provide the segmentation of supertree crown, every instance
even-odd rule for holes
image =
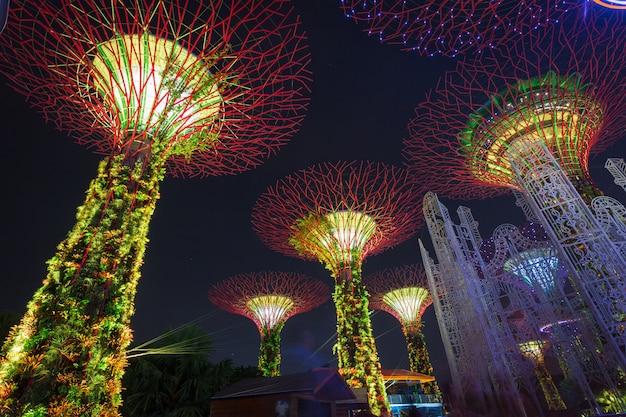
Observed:
[[[428,283],[424,269],[415,264],[381,270],[369,275],[364,276],[363,281],[370,295],[369,299],[371,308],[388,312],[398,319],[401,323],[405,324],[420,321],[427,307],[431,305],[433,301],[428,288]]]
[[[11,86],[23,95],[60,129],[70,132],[78,141],[101,153],[137,152],[148,153],[162,147],[171,174],[189,176],[234,173],[254,167],[284,143],[300,124],[308,101],[306,96],[309,74],[307,67],[309,56],[299,24],[282,1],[223,0],[204,3],[197,1],[127,0],[105,3],[89,0],[46,2],[26,0],[12,4],[10,22],[0,42],[0,70],[10,81]]]
[[[511,42],[507,50],[490,51],[481,55],[479,59],[459,62],[456,69],[446,74],[437,87],[416,110],[416,116],[409,124],[410,139],[405,140],[403,151],[406,163],[416,178],[433,178],[430,189],[447,197],[466,199],[491,197],[518,187],[507,154],[515,142],[529,137],[538,138],[547,146],[575,185],[592,186],[588,166],[589,155],[604,150],[620,137],[625,120],[626,101],[623,79],[626,68],[626,58],[622,52],[625,29],[616,21],[601,18],[595,13],[589,13],[588,18],[571,21],[533,33],[516,42]]]
[[[323,262],[331,269],[353,262],[361,262],[369,254],[377,253],[403,241],[415,233],[420,224],[421,189],[408,181],[405,170],[384,164],[367,162],[340,162],[333,164],[319,164],[300,171],[280,181],[274,186],[267,189],[259,198],[253,209],[252,218],[254,229],[263,242],[276,251],[289,255]]]
[[[273,329],[278,323],[283,323],[294,315],[308,311],[325,303],[330,297],[330,289],[322,282],[297,273],[265,271],[266,272],[246,273],[233,276],[214,285],[209,292],[209,300],[214,304],[225,311],[244,316],[252,320],[259,329]]]
[[[500,1],[462,0],[428,1],[408,0],[404,1],[376,0],[341,0],[341,6],[345,15],[365,27],[365,31],[372,36],[377,36],[381,42],[400,45],[404,51],[412,51],[431,56],[438,54],[453,57],[460,53],[504,46],[509,42],[543,26],[557,24],[563,15],[573,8],[582,7],[583,2],[558,0],[545,2],[535,0],[523,1],[510,0]]]

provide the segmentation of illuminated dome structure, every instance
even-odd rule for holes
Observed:
[[[514,0],[495,1],[465,0],[429,0],[425,1],[411,0],[400,1],[390,0],[341,0],[341,6],[345,16],[354,20],[371,36],[377,37],[381,42],[400,45],[403,50],[412,51],[431,56],[438,54],[452,57],[470,51],[479,52],[485,49],[503,46],[531,31],[540,30],[542,26],[558,24],[564,14],[583,6],[584,2],[570,1],[558,1],[544,2],[532,0],[522,2]]]
[[[339,162],[334,164],[319,164],[300,171],[279,181],[260,196],[253,209],[252,220],[254,229],[262,241],[272,249],[285,254],[309,260],[316,260],[324,264],[335,280],[334,300],[337,314],[337,343],[335,347],[340,372],[351,387],[367,387],[369,407],[377,415],[390,412],[369,316],[367,292],[361,281],[363,260],[369,255],[380,252],[406,240],[416,232],[420,226],[421,188],[408,182],[406,170],[378,163]]]
[[[546,341],[540,340],[533,340],[524,342],[518,345],[520,351],[526,358],[530,360],[532,364],[550,410],[565,410],[566,406],[557,388],[551,375],[545,365],[545,352],[550,346]]]
[[[166,173],[176,176],[202,176],[238,173],[258,165],[297,131],[307,105],[309,56],[299,24],[282,2],[223,0],[205,4],[196,1],[128,0],[105,2],[81,0],[46,2],[24,0],[11,5],[9,22],[0,40],[0,71],[11,85],[60,129],[69,132],[78,142],[105,156],[77,214],[77,222],[48,263],[48,275],[28,305],[25,316],[6,341],[0,361],[0,414],[7,416],[38,415],[117,416],[120,402],[121,380],[126,364],[125,351],[132,338],[129,323],[134,311],[134,297],[147,241],[148,227],[159,196],[159,185]]]
[[[404,265],[406,266],[385,269],[364,277],[363,282],[370,295],[369,300],[371,308],[387,312],[395,317],[402,325],[402,329],[406,339],[409,358],[410,371],[428,375],[432,375],[433,371],[422,328],[423,324],[421,319],[426,309],[433,303],[424,269],[418,265]],[[437,384],[435,381],[421,384],[425,394],[441,394]]]
[[[280,376],[280,335],[286,321],[294,315],[308,311],[325,303],[330,297],[330,289],[320,281],[314,280],[300,274],[284,272],[259,272],[236,275],[214,285],[209,292],[209,300],[218,307],[226,311],[244,316],[253,321],[258,328],[261,339],[258,366],[263,376]]]

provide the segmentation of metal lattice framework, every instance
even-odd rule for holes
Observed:
[[[510,315],[519,317],[511,321],[518,334],[516,339],[521,343],[531,340],[549,339],[565,375],[577,385],[593,409],[600,409],[592,387],[601,386],[620,398],[616,384],[617,376],[614,372],[619,363],[612,349],[599,345],[595,342],[602,331],[596,325],[591,313],[582,301],[574,282],[568,278],[568,273],[561,255],[549,241],[548,235],[540,224],[532,222],[519,228],[509,224],[498,226],[491,237],[482,243],[480,253],[486,264],[485,274],[502,283],[500,292],[507,295]],[[556,407],[559,402],[554,391],[539,378],[549,406]]]
[[[427,278],[423,267],[415,264],[381,270],[365,276],[362,280],[370,295],[369,299],[371,308],[387,312],[395,317],[402,325],[403,332],[406,339],[411,371],[431,375],[433,370],[422,330],[422,317],[425,311],[433,302],[428,286]],[[424,393],[429,394],[439,394],[440,390],[436,382],[423,383]]]
[[[432,56],[438,54],[454,57],[458,54],[506,45],[508,41],[516,39],[543,26],[557,24],[564,14],[580,7],[581,2],[555,0],[546,2],[532,0],[523,2],[512,0],[497,1],[453,0],[422,1],[414,0],[341,0],[341,6],[345,15],[365,27],[365,31],[371,36],[377,36],[381,42],[401,45],[402,49]]]
[[[330,270],[335,282],[334,300],[337,313],[337,329],[338,339],[336,347],[340,371],[351,386],[367,386],[370,407],[375,413],[388,412],[389,408],[376,347],[372,334],[368,306],[367,292],[361,281],[362,263],[366,256],[380,252],[406,240],[420,228],[421,186],[409,183],[406,170],[380,163],[364,162],[339,162],[332,164],[320,164],[302,170],[279,181],[262,194],[253,208],[252,219],[254,229],[262,241],[271,248],[288,255],[321,262]]]
[[[514,189],[521,190],[506,154],[517,138],[535,136],[545,143],[582,195],[589,201],[598,193],[589,176],[588,161],[591,154],[604,150],[622,136],[626,115],[626,97],[623,80],[626,69],[626,56],[621,53],[626,27],[616,20],[598,18],[596,13],[590,13],[587,20],[570,21],[524,37],[523,41],[511,42],[506,50],[481,53],[480,60],[467,60],[458,63],[457,69],[446,74],[436,89],[416,109],[416,116],[409,124],[410,138],[406,140],[403,152],[406,162],[416,178],[434,178],[430,190],[452,198],[469,199],[492,197]]]
[[[308,311],[325,303],[330,297],[330,290],[325,284],[301,274],[286,272],[260,272],[239,274],[217,283],[209,290],[209,300],[223,310],[246,317],[253,321],[259,330],[261,338],[261,344],[259,358],[259,370],[266,376],[278,376],[280,372],[280,334],[285,323],[292,316]]]
[[[614,183],[623,188],[626,192],[626,164],[622,158],[608,158],[605,164],[605,168],[609,171],[614,178]]]
[[[150,222],[159,195],[159,184],[167,172],[176,176],[201,176],[234,173],[256,166],[287,140],[300,124],[307,104],[309,54],[298,21],[284,2],[223,0],[205,4],[196,1],[130,0],[103,2],[88,0],[44,2],[25,0],[12,3],[8,26],[0,39],[0,73],[58,128],[69,132],[78,142],[106,155],[77,215],[77,222],[48,264],[48,275],[28,306],[26,314],[4,344],[0,361],[0,414],[8,416],[45,415],[118,416],[122,377],[126,364],[125,350],[133,337],[129,326]]]
[[[433,193],[429,192],[424,196],[424,214],[438,262],[433,261],[420,241],[420,247],[426,273],[428,278],[436,314],[456,390],[453,394],[457,397],[453,408],[484,413],[494,413],[499,415],[528,416],[519,388],[525,386],[527,393],[533,393],[532,384],[515,347],[516,343],[511,330],[507,323],[496,282],[480,278],[476,263],[480,258],[476,256],[480,239],[475,221],[467,208],[460,208],[458,213],[463,222],[458,226],[453,223],[446,208]]]

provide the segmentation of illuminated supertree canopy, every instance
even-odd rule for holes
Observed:
[[[484,49],[502,46],[506,46],[508,41],[517,39],[531,31],[539,29],[543,26],[559,23],[560,18],[572,8],[581,7],[584,2],[559,0],[546,2],[533,0],[527,1],[506,0],[502,1],[450,0],[425,1],[411,0],[341,0],[341,6],[345,15],[365,27],[365,31],[371,36],[377,36],[381,42],[400,45],[402,49],[432,56],[438,54],[453,57],[460,53],[471,51],[478,52]]]
[[[338,340],[335,346],[340,372],[351,387],[367,387],[370,409],[376,414],[390,412],[376,347],[372,333],[368,307],[367,292],[361,281],[362,263],[367,255],[378,253],[411,237],[420,227],[421,187],[408,181],[406,170],[379,163],[365,162],[339,162],[332,164],[320,164],[304,169],[281,180],[262,194],[253,208],[252,219],[254,229],[262,241],[274,250],[288,255],[321,262],[330,270],[335,282],[334,300],[337,314],[337,328]]]
[[[530,222],[519,228],[509,224],[502,225],[497,228],[493,236],[483,241],[480,250],[483,260],[488,263],[487,267],[500,277],[503,272],[531,288],[533,292],[548,293],[563,285],[567,277],[567,272],[563,264],[560,260],[556,248],[549,242],[547,234],[540,223]],[[515,247],[511,253],[511,242]]]
[[[167,172],[176,176],[201,176],[234,173],[254,167],[286,141],[299,125],[307,105],[308,53],[298,21],[282,1],[218,1],[207,4],[189,1],[133,0],[100,3],[90,0],[43,2],[28,0],[12,3],[9,23],[0,41],[0,71],[16,90],[60,129],[68,131],[80,143],[106,155],[77,215],[77,222],[48,264],[48,275],[32,299],[19,326],[14,329],[3,347],[0,363],[0,414],[7,416],[38,415],[61,416],[116,416],[120,400],[120,381],[126,364],[125,350],[132,338],[129,324],[150,221],[159,195],[159,183]]]
[[[253,321],[259,330],[261,339],[258,367],[264,376],[280,376],[280,335],[283,327],[287,320],[294,315],[308,311],[325,303],[330,297],[330,289],[321,282],[296,273],[269,271],[265,272],[238,274],[218,283],[209,290],[209,300],[218,307],[226,311],[244,316]]]
[[[623,81],[626,68],[626,57],[623,53],[624,27],[618,20],[600,19],[597,13],[589,13],[587,19],[577,19],[525,36],[524,41],[511,42],[509,48],[482,54],[479,59],[459,62],[456,70],[446,74],[438,86],[416,110],[416,116],[409,124],[410,138],[406,140],[403,152],[406,162],[417,179],[426,176],[434,179],[429,189],[452,198],[468,199],[491,197],[519,187],[507,153],[518,139],[537,138],[546,145],[583,197],[588,200],[599,192],[591,182],[588,166],[590,154],[604,150],[621,137],[626,113],[626,98]]]
[[[422,317],[425,311],[433,302],[428,286],[427,278],[423,267],[416,265],[406,265],[400,267],[390,268],[373,273],[364,277],[362,281],[370,294],[369,300],[371,308],[388,312],[400,322],[406,339],[409,358],[410,371],[431,375],[433,370],[422,330]],[[440,394],[436,381],[423,383],[424,392],[428,394]]]

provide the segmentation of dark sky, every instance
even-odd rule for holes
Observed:
[[[316,163],[343,160],[367,160],[402,165],[401,142],[407,135],[406,127],[415,107],[453,61],[443,58],[427,58],[405,52],[367,37],[355,24],[342,16],[338,0],[296,0],[294,4],[301,17],[311,45],[313,79],[310,107],[301,129],[286,146],[259,168],[237,176],[196,179],[166,178],[162,184],[160,200],[150,227],[149,242],[136,301],[136,312],[132,324],[137,342],[147,341],[165,330],[201,318],[200,324],[215,336],[215,361],[229,356],[237,365],[256,365],[259,341],[258,333],[251,320],[218,310],[207,300],[207,292],[213,283],[239,273],[267,270],[301,272],[332,285],[332,279],[320,264],[287,257],[265,247],[251,230],[250,213],[255,200],[266,188],[288,174]],[[0,88],[0,137],[3,141],[0,215],[4,221],[2,235],[0,309],[23,313],[26,304],[45,276],[47,261],[73,224],[76,207],[81,204],[89,182],[95,175],[99,157],[72,142],[65,133],[56,131],[18,95],[2,84]],[[337,365],[330,348],[334,343],[335,316],[333,303],[329,301],[321,307],[289,319],[283,332],[283,354],[285,358],[301,333],[308,333],[323,362]],[[387,313],[377,312],[372,319],[383,368],[409,368],[404,339],[398,322]],[[451,213],[461,204],[471,207],[485,238],[502,222],[521,223],[522,215],[510,196],[482,202],[461,203],[444,200]],[[384,268],[419,262],[418,236],[431,245],[425,225],[420,234],[401,245],[365,260],[364,275]],[[425,331],[436,375],[447,380],[445,355],[432,307],[425,314]],[[602,167],[607,156],[625,157],[623,142],[593,161],[592,174],[604,191],[617,198],[623,198],[624,192],[612,183]]]

